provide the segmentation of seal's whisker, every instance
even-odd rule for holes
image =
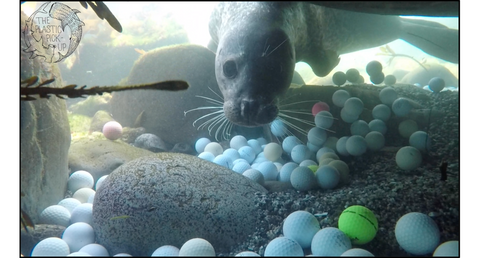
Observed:
[[[223,99],[224,101],[223,97],[224,96],[222,96],[211,88],[209,87],[208,87],[211,92],[213,93],[222,100],[222,105],[223,103]]]
[[[213,109],[222,109],[221,111],[223,112],[223,107],[209,106],[205,107],[199,107],[192,109],[184,111],[184,115],[185,117],[187,113],[194,111],[202,110]],[[220,111],[215,111],[218,112]]]
[[[306,100],[304,101],[291,102],[289,103],[283,104],[279,106],[280,108],[283,107],[294,105],[305,103],[318,102],[318,100]]]
[[[311,121],[304,119],[299,118],[282,113],[279,113],[279,117],[280,116],[283,118],[287,118],[293,120],[298,121],[302,123],[306,124],[310,126],[315,126],[315,123],[312,121]]]
[[[306,130],[303,129],[296,125],[294,125],[294,124],[279,116],[278,119],[282,121],[286,125],[295,130],[306,136],[307,136],[307,134]],[[289,131],[291,135],[294,135],[291,131],[287,130]]]
[[[209,97],[196,95],[196,97],[205,99],[209,101],[209,103],[213,104],[217,104],[221,106],[223,106],[223,101],[217,100]]]
[[[192,126],[196,127],[195,126],[195,125],[198,121],[208,117],[211,116],[216,115],[215,117],[211,118],[205,122],[201,125],[199,127],[197,130],[199,130],[202,125],[219,116],[223,115],[223,110],[218,110],[220,111],[216,111],[205,115],[200,117],[201,118],[196,119],[192,124]]]
[[[265,56],[267,57],[271,54],[282,45],[288,40],[288,37],[282,42],[274,49],[269,53]]]

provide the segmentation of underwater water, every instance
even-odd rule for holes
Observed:
[[[215,9],[219,2],[143,3],[108,3],[85,7],[78,2],[26,2],[21,5],[20,58],[21,95],[20,108],[20,165],[21,251],[23,255],[65,255],[76,252],[113,255],[123,253],[138,256],[161,254],[234,256],[246,250],[261,255],[339,255],[353,248],[360,248],[378,256],[431,255],[443,243],[460,239],[460,146],[458,36],[458,17],[391,17],[392,22],[363,24],[354,21],[350,14],[311,4],[287,10],[281,18],[296,23],[293,28],[273,22],[279,18],[260,11],[271,7],[258,4]],[[324,234],[337,234],[345,240],[344,247],[335,249]],[[458,255],[458,241],[439,251]],[[361,14],[381,21],[377,14]],[[293,218],[297,211],[304,211],[303,217]],[[304,14],[307,20],[296,19]]]

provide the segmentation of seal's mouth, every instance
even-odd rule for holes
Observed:
[[[242,100],[240,101],[226,101],[224,104],[224,112],[227,119],[233,123],[241,126],[250,127],[256,127],[261,126],[267,124],[271,122],[277,117],[278,113],[278,108],[275,103],[264,104],[258,101],[254,100]]]

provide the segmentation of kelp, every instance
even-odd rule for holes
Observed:
[[[25,80],[21,81],[20,92],[21,98],[20,96],[21,101],[30,101],[45,98],[47,99],[54,95],[62,99],[66,97],[71,98],[85,97],[88,95],[101,95],[106,92],[110,93],[120,91],[146,89],[160,90],[175,91],[186,90],[189,86],[187,82],[179,80],[175,80],[135,85],[115,86],[97,86],[86,88],[86,85],[80,87],[75,84],[68,85],[60,88],[50,87],[44,86],[52,83],[56,79],[52,78],[42,82],[36,86],[34,86],[38,81],[38,76],[33,76]],[[38,98],[31,96],[33,95],[38,95]]]

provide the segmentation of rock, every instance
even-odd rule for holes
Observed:
[[[153,152],[132,146],[119,140],[113,141],[106,139],[98,139],[82,138],[72,142],[69,152],[68,159],[68,164],[72,172],[80,170],[85,170],[92,174],[95,181],[102,176],[109,174],[119,166],[131,160],[144,156],[153,154]]]
[[[294,189],[290,181],[286,182],[274,181],[265,181],[264,186],[268,191],[269,192],[283,192],[290,189]]]
[[[182,153],[191,155],[195,155],[196,156],[197,154],[193,146],[191,146],[185,143],[178,143],[169,151],[171,152]]]
[[[20,186],[22,195],[21,200],[21,208],[30,216],[34,223],[38,222],[38,217],[42,210],[51,205],[59,202],[64,197],[68,175],[68,151],[70,144],[70,132],[65,101],[53,95],[50,99],[43,99],[32,101],[20,101]],[[32,52],[20,51],[20,64],[21,70],[20,79],[24,80],[33,76],[38,76],[40,83],[54,77],[54,82],[50,83],[47,87],[64,87],[61,75],[56,63],[47,63],[43,57],[31,58]],[[31,49],[38,49],[42,48],[41,42],[37,42],[29,33],[24,37],[22,32],[20,45],[25,46],[27,40],[32,44]],[[25,28],[25,22],[28,18],[22,11],[21,16],[21,29]],[[15,104],[12,109],[19,108]]]
[[[150,133],[144,133],[136,138],[134,144],[134,146],[140,148],[148,150],[152,152],[164,152],[170,149],[165,143],[162,139],[155,135]]]
[[[30,256],[31,252],[37,243],[47,238],[52,237],[56,237],[61,238],[66,227],[58,225],[42,224],[38,224],[33,228],[28,226],[28,233],[22,227],[21,232],[21,237],[20,241],[21,245],[21,252],[25,256]]]
[[[123,128],[121,140],[127,143],[134,143],[136,138],[142,134],[143,134],[146,132],[145,128],[141,127],[136,128],[124,127]]]
[[[98,110],[94,115],[91,121],[89,132],[96,132],[94,131],[102,132],[103,127],[107,122],[111,121],[115,121],[110,114],[110,113],[104,110]]]
[[[167,245],[182,246],[187,240],[197,237],[204,238],[212,244],[217,252],[228,250],[246,239],[248,235],[254,233],[257,222],[257,213],[254,198],[256,192],[267,193],[264,188],[243,176],[223,167],[190,155],[175,153],[160,153],[153,156],[135,159],[119,167],[106,178],[101,187],[96,193],[93,205],[93,225],[98,243],[106,247],[111,254],[125,252],[135,256],[150,256],[158,246]]]
[[[208,88],[219,92],[214,70],[215,54],[202,46],[192,45],[176,45],[156,49],[148,52],[141,56],[135,63],[125,83],[130,84],[139,84],[178,79],[187,81],[190,86],[187,90],[178,92],[143,90],[127,92],[115,92],[110,103],[113,116],[123,126],[132,127],[137,117],[143,111],[146,118],[142,126],[148,132],[156,135],[173,145],[180,142],[185,142],[193,146],[199,137],[208,137],[208,130],[198,130],[192,125],[195,120],[211,111],[200,110],[185,114],[184,111],[203,106],[212,106],[204,99],[195,96],[200,95],[219,100]]]
[[[107,110],[109,107],[109,102],[112,97],[110,93],[104,93],[101,95],[89,96],[84,100],[77,103],[73,105],[68,108],[72,113],[77,114],[88,116],[90,117],[94,116],[97,111],[102,110]]]
[[[443,66],[439,64],[431,63],[433,64],[423,64],[428,69],[426,70],[422,67],[418,67],[407,74],[401,79],[400,83],[413,84],[418,83],[423,86],[428,85],[429,81],[434,77],[438,77],[442,78],[445,82],[445,86],[451,86],[458,87],[458,78],[453,75],[448,69]]]

